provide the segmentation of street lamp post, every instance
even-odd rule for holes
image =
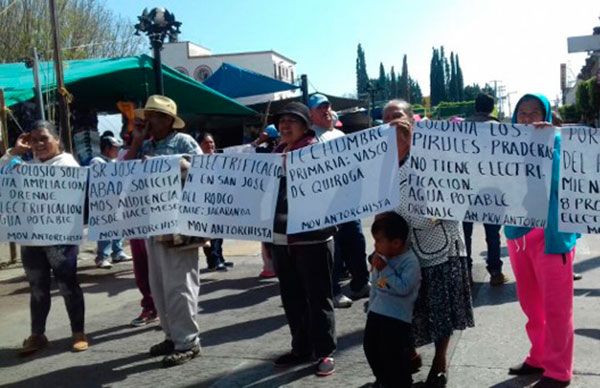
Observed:
[[[165,38],[168,36],[170,42],[176,42],[178,34],[180,33],[179,27],[181,26],[181,22],[176,21],[174,15],[164,8],[157,7],[148,12],[146,7],[143,11],[142,15],[138,17],[139,23],[135,25],[135,35],[139,36],[141,32],[145,33],[149,38],[154,57],[154,67],[156,88],[156,92],[161,95],[164,95],[164,88],[162,72],[161,53]]]

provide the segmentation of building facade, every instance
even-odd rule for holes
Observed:
[[[174,68],[198,81],[202,82],[209,77],[225,62],[247,69],[275,79],[294,84],[297,78],[296,67],[296,62],[274,51],[264,51],[222,54],[214,54],[208,49],[191,42],[175,42],[173,43],[165,43],[161,55],[163,63]],[[236,99],[243,104],[251,104],[287,98],[297,94],[293,91],[286,91]]]

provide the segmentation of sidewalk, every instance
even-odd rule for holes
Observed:
[[[362,336],[365,320],[361,300],[346,310],[336,310],[338,344],[335,375],[325,378],[314,377],[312,365],[278,372],[273,369],[271,359],[289,349],[290,337],[280,301],[277,280],[262,280],[257,277],[262,265],[258,244],[225,241],[226,256],[236,264],[232,271],[202,274],[201,299],[198,318],[201,328],[202,356],[184,365],[166,370],[160,368],[160,358],[148,358],[148,347],[163,340],[157,325],[131,329],[127,323],[139,313],[139,294],[134,284],[131,263],[116,264],[111,270],[99,270],[93,264],[93,254],[84,252],[80,266],[80,279],[86,298],[86,329],[91,340],[90,350],[77,354],[68,352],[70,332],[65,307],[56,289],[53,293],[53,307],[49,316],[47,334],[52,343],[50,347],[31,358],[19,359],[15,354],[21,342],[29,333],[28,288],[20,268],[0,271],[0,309],[3,318],[0,322],[0,384],[11,387],[54,386],[93,387],[107,386],[124,387],[153,386],[176,387],[359,387],[373,380],[362,350]],[[450,349],[449,387],[522,387],[534,381],[506,375],[507,367],[521,361],[529,348],[524,330],[525,321],[516,300],[513,282],[499,288],[488,287],[483,259],[476,259],[474,297],[476,327],[454,335]],[[600,387],[600,238],[587,236],[580,243],[575,268],[585,276],[575,284],[575,315],[576,337],[574,387]],[[416,383],[425,379],[433,351],[431,346],[420,349],[426,364],[415,377]],[[475,228],[474,252],[485,252],[482,228]],[[506,272],[510,273],[508,260],[504,260]],[[369,237],[368,250],[373,246]]]

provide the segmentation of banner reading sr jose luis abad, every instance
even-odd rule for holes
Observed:
[[[395,208],[399,203],[399,176],[395,128],[385,125],[367,129],[325,142],[316,144],[288,153],[286,160],[287,193],[288,201],[288,234],[304,232],[355,220]]]
[[[141,238],[178,232],[177,211],[181,194],[181,181],[180,156],[170,156],[168,157],[154,157],[149,159],[91,165],[90,170],[89,201],[89,240],[110,240],[124,238]]]
[[[86,168],[77,167],[55,166],[39,164],[21,164],[16,167],[8,166],[0,167],[0,241],[11,241],[26,245],[45,245],[80,244],[83,238],[83,214],[88,172]]]
[[[228,238],[269,242],[273,241],[273,220],[275,211],[279,181],[282,174],[282,156],[278,154],[235,153],[229,154],[198,155],[193,157],[191,167],[186,180],[179,209],[180,232],[186,235],[219,238]]]
[[[403,184],[403,206],[407,206],[407,212],[425,217],[482,223],[511,225],[529,227],[543,227],[546,223],[548,209],[555,129],[536,129],[531,126],[495,123],[432,121],[422,121],[414,124],[411,154],[407,162],[407,176]]]

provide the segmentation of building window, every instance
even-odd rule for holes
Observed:
[[[274,71],[273,78],[277,79],[278,78],[277,71],[277,65],[275,64],[273,64],[273,69]]]
[[[202,82],[204,81],[211,76],[213,72],[212,71],[210,67],[206,65],[200,65],[195,69],[194,74],[194,78],[198,81]]]
[[[176,70],[184,74],[189,76],[189,73],[186,68],[178,66],[179,67],[175,67]]]

